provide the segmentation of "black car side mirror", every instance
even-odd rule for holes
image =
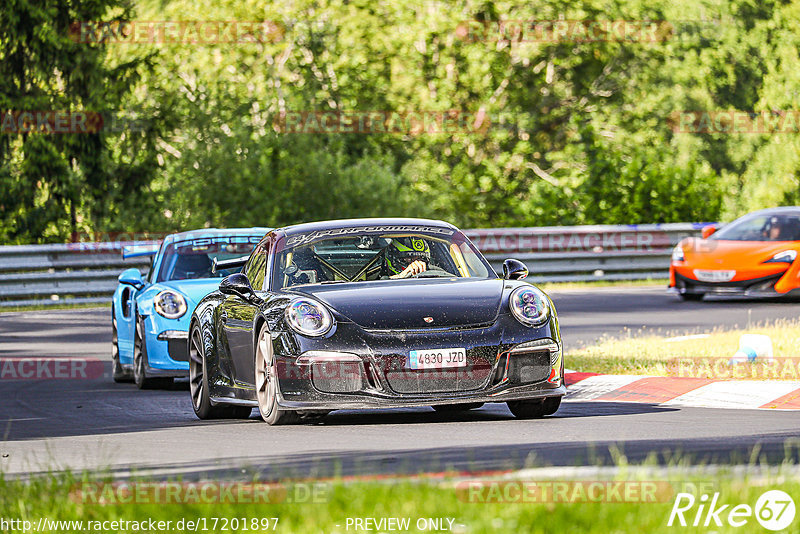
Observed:
[[[246,275],[239,273],[235,273],[228,276],[222,280],[219,286],[219,290],[224,294],[238,296],[245,300],[249,300],[256,295]]]
[[[529,272],[527,266],[519,260],[513,259],[506,259],[503,264],[503,278],[507,280],[521,280],[528,276]]]

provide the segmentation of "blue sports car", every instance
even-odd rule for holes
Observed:
[[[249,255],[255,246],[269,229],[257,227],[238,229],[204,229],[168,235],[161,243],[136,244],[123,248],[123,259],[138,256],[154,256],[149,272],[144,278],[137,268],[127,269],[118,276],[119,283],[112,300],[112,346],[113,378],[115,382],[135,382],[140,389],[166,387],[177,377],[188,376],[187,342],[190,318],[196,305],[204,296],[218,288],[220,282],[225,276],[239,271],[239,267],[216,269],[215,262]]]

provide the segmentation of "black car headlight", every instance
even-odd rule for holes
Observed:
[[[179,318],[185,314],[187,310],[187,304],[183,295],[172,290],[164,290],[157,294],[154,300],[154,307],[156,312],[163,317],[170,319],[175,319]]]
[[[296,332],[305,336],[316,337],[324,335],[329,332],[333,325],[333,317],[326,307],[310,299],[300,297],[291,301],[285,311],[285,315],[288,325]]]
[[[548,298],[542,291],[532,286],[525,286],[515,289],[511,294],[509,300],[509,306],[514,317],[523,324],[527,326],[537,326],[542,324],[548,320],[551,312]]]

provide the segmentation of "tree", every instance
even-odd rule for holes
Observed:
[[[106,42],[85,42],[74,33],[82,22],[129,20],[132,6],[124,0],[104,0],[89,2],[69,0],[52,0],[43,3],[31,0],[8,0],[0,14],[0,104],[6,127],[0,135],[0,240],[15,242],[38,240],[65,240],[83,230],[104,230],[110,219],[119,215],[116,206],[124,195],[134,196],[152,181],[156,154],[154,140],[155,120],[142,132],[111,132],[100,122],[127,110],[131,103],[131,92],[141,72],[153,58],[145,56],[116,64],[108,58]],[[67,133],[48,133],[30,130],[22,121],[31,112],[37,126],[53,125],[61,117]]]

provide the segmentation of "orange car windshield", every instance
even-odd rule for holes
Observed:
[[[734,221],[711,236],[710,239],[717,240],[746,241],[800,241],[800,212],[795,213],[771,214],[753,214]]]

